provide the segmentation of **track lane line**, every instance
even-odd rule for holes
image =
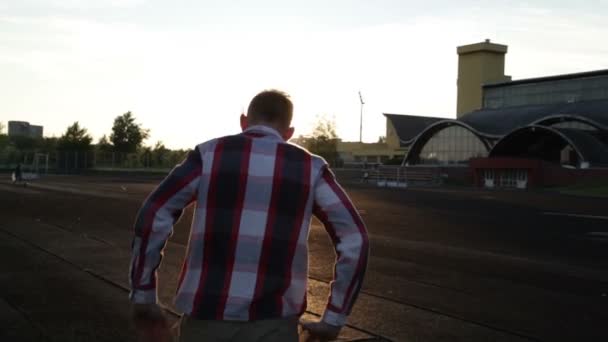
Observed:
[[[591,215],[579,214],[566,213],[552,212],[543,212],[542,214],[546,216],[561,216],[578,218],[595,219],[604,220],[608,220],[608,216]]]

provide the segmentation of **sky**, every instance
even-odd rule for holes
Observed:
[[[60,136],[74,120],[87,128],[95,140],[110,132],[114,117],[131,110],[140,123],[151,131],[150,146],[160,140],[169,148],[191,148],[205,140],[239,131],[238,116],[257,92],[271,88],[284,90],[293,97],[295,135],[308,134],[320,116],[335,120],[339,136],[346,141],[358,141],[360,108],[358,91],[362,92],[365,102],[363,140],[372,142],[385,134],[386,122],[382,113],[425,115],[454,118],[456,109],[457,46],[487,40],[510,46],[506,61],[506,74],[518,79],[608,68],[608,23],[608,0],[563,1],[559,0],[516,1],[436,0],[418,1],[396,0],[259,0],[255,1],[233,0],[0,0],[0,122],[20,120],[44,126],[46,136]]]

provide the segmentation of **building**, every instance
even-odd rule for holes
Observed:
[[[511,80],[511,77],[504,74],[505,64],[505,56],[508,50],[507,45],[494,44],[488,40],[484,41],[486,42],[458,47],[457,51],[459,58],[458,62],[457,97],[457,117],[459,118],[464,114],[482,108],[483,90],[481,85],[491,83],[506,82]]]
[[[346,142],[339,140],[337,147],[338,155],[342,163],[347,165],[358,164],[383,164],[387,163],[392,159],[396,159],[400,158],[402,160],[405,151],[397,151],[392,148],[390,148],[386,142],[371,143],[353,142]]]
[[[359,164],[366,163],[371,164],[400,163],[408,153],[410,148],[417,137],[425,128],[437,122],[444,120],[443,118],[385,113],[386,121],[386,143],[338,142],[338,152],[341,159],[345,164]],[[494,44],[487,40],[482,43],[458,47],[459,63],[457,117],[469,112],[482,107],[482,90],[481,85],[485,83],[510,81],[511,77],[504,75],[505,57],[508,47],[504,45]]]
[[[442,175],[457,174],[465,180],[485,187],[519,187],[559,185],[600,177],[608,177],[608,70],[603,70],[512,81],[509,76],[504,75],[504,63],[507,47],[487,41],[482,43],[458,47],[459,61],[457,119],[444,119],[428,118],[429,124],[416,132],[417,128],[395,126],[398,136],[416,136],[412,139],[402,142],[407,150],[404,165],[411,167],[443,168]]]
[[[509,47],[486,40],[484,42],[457,47],[458,67],[456,119],[383,113],[387,121],[386,142],[371,144],[352,142],[339,142],[338,153],[345,163],[376,163],[389,164],[401,161],[403,166],[422,177],[421,172],[433,174],[433,179],[456,179],[458,183],[475,184],[488,187],[519,187],[564,185],[585,181],[608,181],[608,70],[603,70],[519,80],[513,80],[505,74],[505,58]]]
[[[386,120],[386,130],[385,141],[376,143],[347,142],[339,141],[337,147],[339,155],[342,161],[347,164],[402,164],[411,144],[416,136],[426,127],[435,122],[443,119],[441,118],[384,113]]]
[[[27,122],[21,121],[8,121],[8,136],[22,136],[34,138],[43,138],[43,126],[31,125]]]

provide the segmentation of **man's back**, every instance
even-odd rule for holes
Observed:
[[[202,172],[198,197],[198,203],[192,228],[187,271],[179,288],[176,303],[180,308],[201,319],[250,320],[264,319],[299,315],[302,311],[306,285],[307,263],[307,250],[306,241],[311,217],[313,197],[311,187],[325,162],[296,146],[284,142],[273,132],[260,127],[241,134],[222,138],[198,146],[202,162]],[[202,265],[197,265],[197,261],[192,256],[202,256]],[[192,270],[200,266],[200,274]]]
[[[179,279],[175,302],[177,309],[188,316],[188,321],[251,322],[297,319],[305,310],[308,267],[307,239],[313,214],[323,223],[332,240],[338,256],[329,300],[322,322],[337,327],[343,326],[360,289],[367,264],[368,246],[366,229],[357,212],[323,159],[285,141],[293,132],[292,128],[280,130],[270,126],[244,123],[253,118],[241,116],[243,133],[212,140],[197,146],[182,164],[178,165],[149,197],[144,204],[136,220],[131,269],[131,299],[135,304],[157,303],[156,272],[162,257],[162,250],[184,207],[195,201],[196,205],[185,261]],[[272,92],[259,94],[252,103],[260,96],[283,96]],[[265,115],[274,109],[270,107],[261,111]]]

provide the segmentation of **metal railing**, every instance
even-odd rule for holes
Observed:
[[[90,170],[131,170],[154,171],[163,171],[171,169],[185,158],[187,152],[181,151],[169,151],[165,153],[144,152],[132,153],[93,151],[58,151],[47,153],[35,151],[0,151],[0,170],[12,170],[20,163],[24,172],[45,173],[78,173]]]
[[[437,173],[430,170],[396,166],[380,166],[370,169],[366,169],[362,170],[362,181],[368,183],[374,184],[378,186],[391,187],[404,187],[415,184],[416,185],[437,185],[441,183],[441,179]]]

